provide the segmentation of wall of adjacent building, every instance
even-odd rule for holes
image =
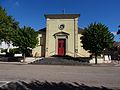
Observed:
[[[45,40],[46,42],[46,37],[45,32],[41,32],[40,34],[39,32],[37,39],[38,37],[38,43],[34,49],[32,49],[32,55],[35,57],[40,57],[45,56],[45,42],[46,44]]]
[[[87,51],[84,49],[83,49],[80,37],[83,35],[79,33],[78,36],[78,54],[77,55],[81,57],[89,57],[90,55],[91,54],[87,52],[89,51]]]

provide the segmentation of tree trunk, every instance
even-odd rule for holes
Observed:
[[[25,62],[25,52],[23,55],[23,62]]]
[[[95,64],[97,64],[97,54],[95,52]]]
[[[8,44],[7,53],[11,52],[10,51],[10,44]]]
[[[103,52],[103,59],[105,62],[105,54]]]

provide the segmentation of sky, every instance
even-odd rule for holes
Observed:
[[[110,32],[112,32],[115,36],[115,41],[120,41],[120,36],[115,34],[119,30],[118,25],[120,25],[120,0],[0,0],[0,5],[4,8],[5,8],[8,14],[9,15],[13,16],[16,20],[17,21],[19,22],[21,27],[25,26],[29,26],[37,30],[44,28],[46,25],[46,21],[44,15],[45,14],[62,14],[62,11],[65,10],[65,14],[80,14],[79,22],[78,23],[79,27],[83,28],[88,26],[90,23],[95,22],[100,22],[104,24],[109,27]]]

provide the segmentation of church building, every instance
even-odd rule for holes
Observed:
[[[82,36],[83,29],[79,28],[78,24],[78,20],[80,16],[80,14],[47,14],[45,15],[46,21],[46,28],[44,28],[38,31],[39,34],[38,37],[39,42],[37,46],[32,51],[33,56],[46,57],[55,56],[53,55],[63,56],[67,55],[73,57],[89,57],[90,55],[90,53],[87,53],[89,52],[83,49],[80,37]]]

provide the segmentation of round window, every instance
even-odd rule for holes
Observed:
[[[66,25],[62,24],[60,26],[59,24],[59,29],[62,30],[63,30],[65,26]]]

